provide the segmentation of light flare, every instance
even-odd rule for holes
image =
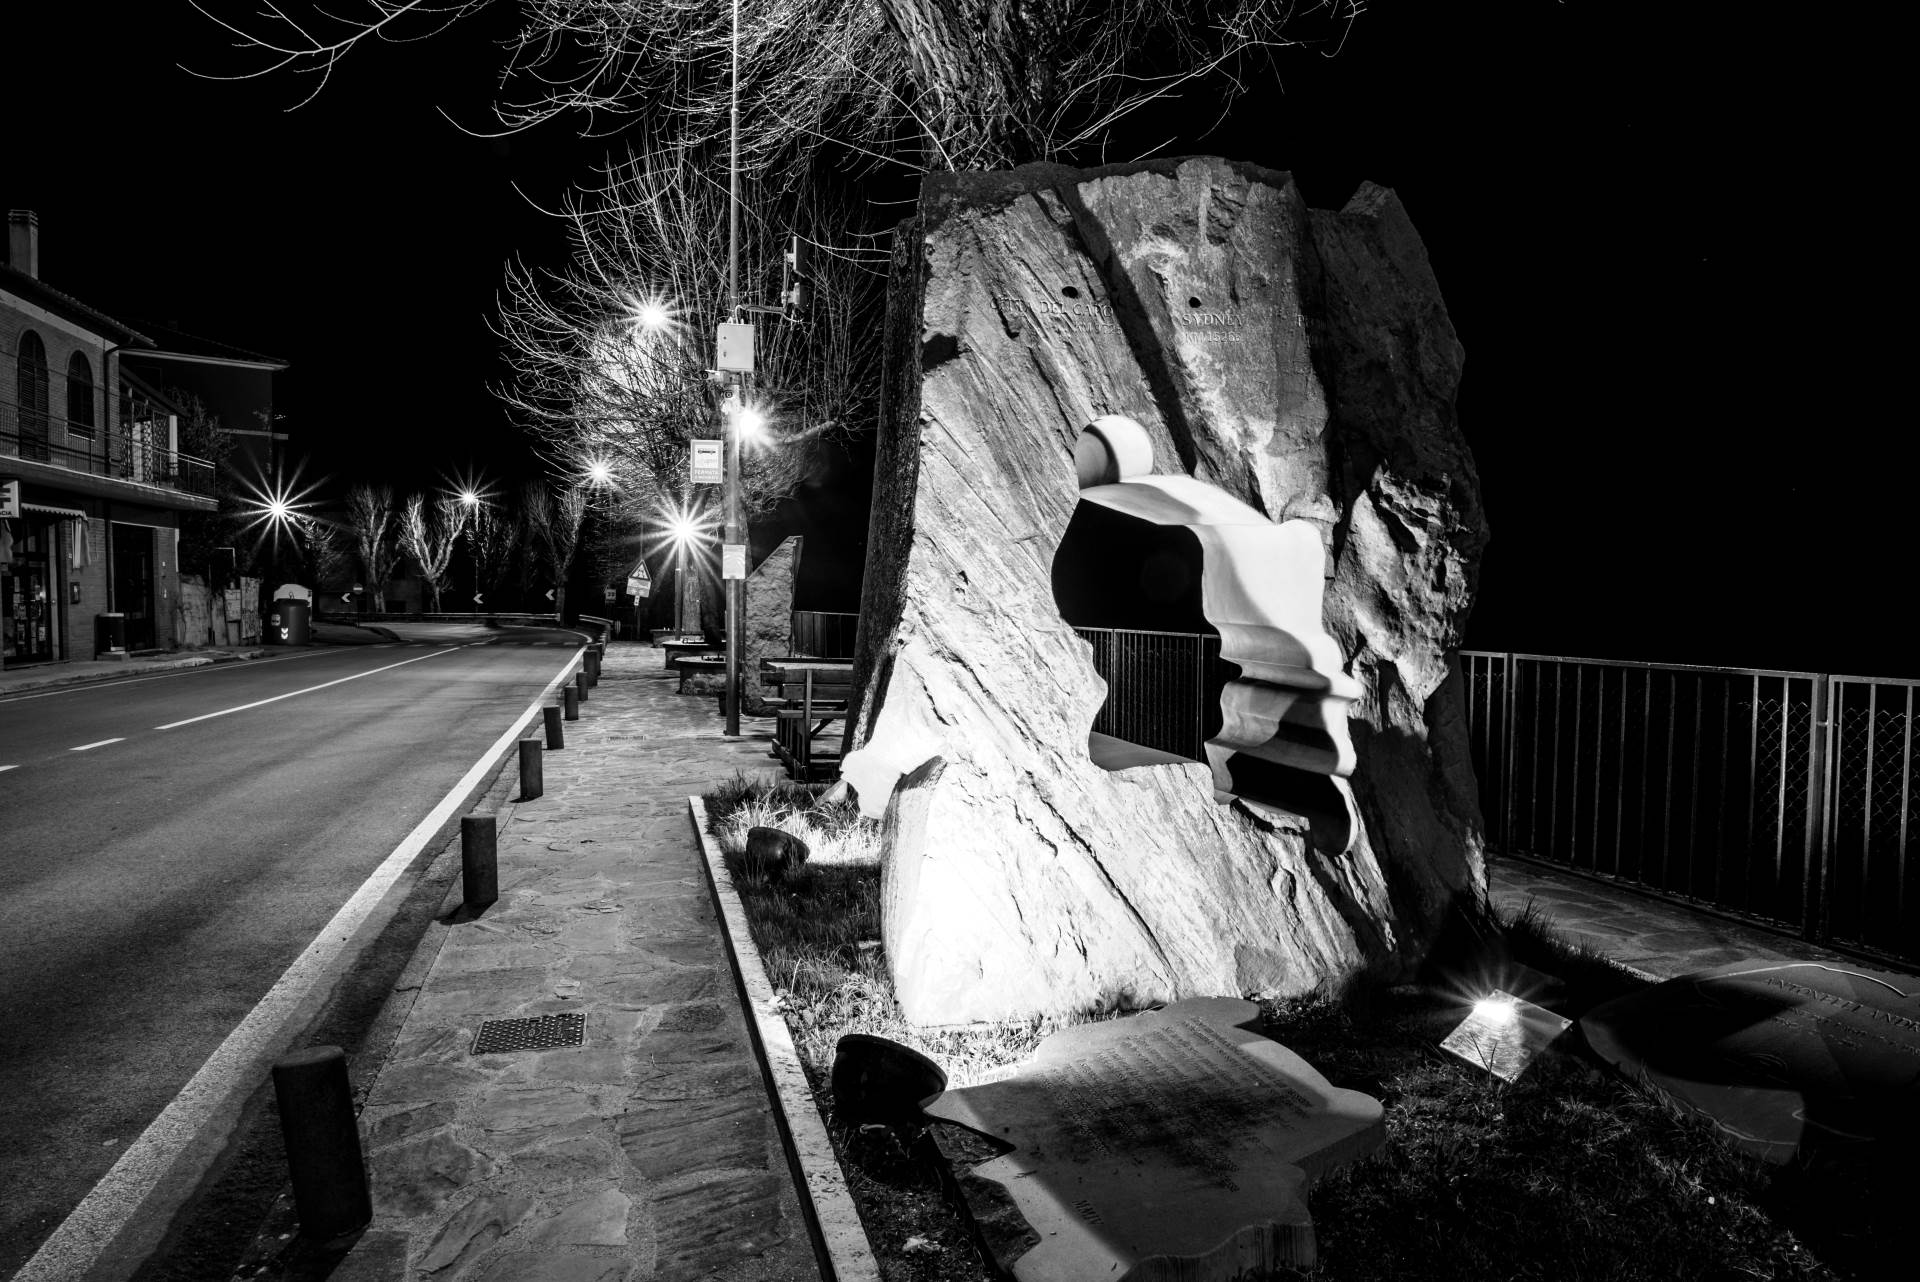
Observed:
[[[676,322],[675,312],[665,299],[657,295],[630,295],[627,300],[628,322],[632,335],[637,338],[643,334],[660,333],[673,327]]]
[[[297,473],[292,480],[279,477],[270,482],[263,479],[241,481],[245,493],[241,500],[241,514],[245,519],[243,528],[253,533],[257,544],[271,536],[276,548],[283,533],[291,540],[297,540],[302,522],[311,519],[309,512],[315,505],[309,500],[318,486],[299,488]]]

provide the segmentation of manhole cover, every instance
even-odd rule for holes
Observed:
[[[541,1050],[581,1046],[584,1038],[585,1013],[575,1013],[521,1018],[484,1021],[471,1051],[473,1055],[529,1050]]]

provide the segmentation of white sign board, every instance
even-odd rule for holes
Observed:
[[[744,580],[747,576],[746,564],[747,554],[747,546],[742,544],[724,544],[722,574],[724,580]]]
[[[0,483],[0,518],[14,519],[21,516],[20,482],[16,480],[8,480]]]
[[[722,456],[722,441],[713,439],[696,439],[691,441],[690,478],[694,484],[722,484],[724,479]]]
[[[647,599],[651,594],[651,577],[644,561],[639,561],[631,571],[627,579],[627,593],[637,599]]]

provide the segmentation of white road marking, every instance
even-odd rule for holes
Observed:
[[[117,737],[71,748],[69,751],[76,752],[82,752],[124,741],[124,737]]]
[[[111,678],[100,681],[75,681],[50,689],[12,695],[0,695],[0,702],[8,703],[68,694],[119,688],[129,685],[201,674],[212,669],[232,666],[220,664],[202,664],[145,677],[125,678]],[[245,661],[250,668],[298,659],[315,657],[319,652],[306,652],[267,659]]]
[[[12,1282],[61,1282],[83,1276],[131,1219],[197,1134],[234,1094],[251,1092],[289,1032],[280,1026],[299,1009],[314,986],[327,981],[347,944],[430,839],[505,755],[567,676],[564,668],[428,815],[404,839],[343,906],[161,1114],[147,1128],[16,1275]]]
[[[434,657],[450,651],[434,651],[427,654],[313,686],[215,712],[155,727],[156,730],[166,730],[263,706],[302,694],[309,693]]]
[[[3,772],[19,768],[17,764],[10,764],[6,765],[0,765],[0,772]]]

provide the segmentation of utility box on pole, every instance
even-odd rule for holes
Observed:
[[[716,369],[728,373],[751,374],[755,372],[754,327],[751,323],[728,322],[717,325]]]

